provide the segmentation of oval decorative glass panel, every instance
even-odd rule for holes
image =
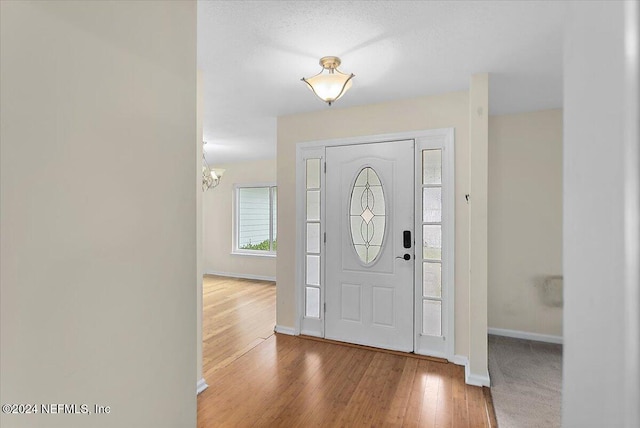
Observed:
[[[385,230],[386,218],[384,193],[379,177],[373,168],[367,167],[360,171],[355,181],[351,194],[350,207],[350,228],[352,243],[358,256],[363,263],[370,264],[374,262],[381,251]]]

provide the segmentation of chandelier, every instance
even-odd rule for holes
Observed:
[[[218,186],[225,170],[223,169],[217,169],[215,170],[210,167],[206,160],[205,154],[203,149],[202,180],[202,190],[205,191],[211,188]],[[203,140],[203,147],[206,143]]]

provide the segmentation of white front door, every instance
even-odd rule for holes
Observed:
[[[341,341],[409,352],[414,348],[414,140],[399,141],[331,147],[326,147],[326,256],[325,337]]]

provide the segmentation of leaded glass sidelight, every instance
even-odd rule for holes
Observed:
[[[350,229],[352,241],[355,251],[362,262],[369,265],[374,262],[381,250],[385,231],[386,218],[385,199],[382,185],[378,175],[372,167],[366,167],[361,170],[356,179],[352,190],[349,210],[350,218]]]
[[[422,229],[423,251],[422,277],[423,281],[422,334],[432,336],[442,336],[442,301],[443,297],[442,290],[442,226],[443,216],[442,161],[442,149],[437,149],[422,150]]]
[[[322,243],[321,218],[322,214],[321,205],[322,176],[321,172],[322,158],[309,158],[305,160],[306,192],[306,237],[305,298],[305,318],[320,318],[322,271]]]

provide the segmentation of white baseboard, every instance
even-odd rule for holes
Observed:
[[[541,334],[514,330],[495,328],[488,328],[488,334],[529,340],[536,341],[558,344],[562,344],[563,340],[562,336],[558,336]]]
[[[198,395],[199,394],[208,388],[208,385],[203,377],[197,383],[196,389]]]
[[[276,282],[276,277],[258,275],[239,273],[234,273],[215,271],[206,271],[205,274],[210,275],[214,275],[228,277],[246,279],[269,281]]]
[[[457,365],[464,366],[464,367],[468,366],[468,357],[461,355],[454,355],[454,357],[450,360],[448,361],[450,362]]]
[[[482,375],[471,374],[469,370],[469,362],[468,357],[461,355],[455,355],[450,361],[451,363],[465,367],[465,382],[470,385],[477,386],[490,386],[490,378],[488,374],[484,376]]]
[[[470,373],[469,364],[465,365],[465,380],[466,384],[476,386],[483,386],[490,387],[490,378],[488,373],[485,375],[474,374]]]
[[[276,325],[274,329],[275,332],[277,333],[295,336],[296,334],[297,336],[296,330],[293,328]]]

